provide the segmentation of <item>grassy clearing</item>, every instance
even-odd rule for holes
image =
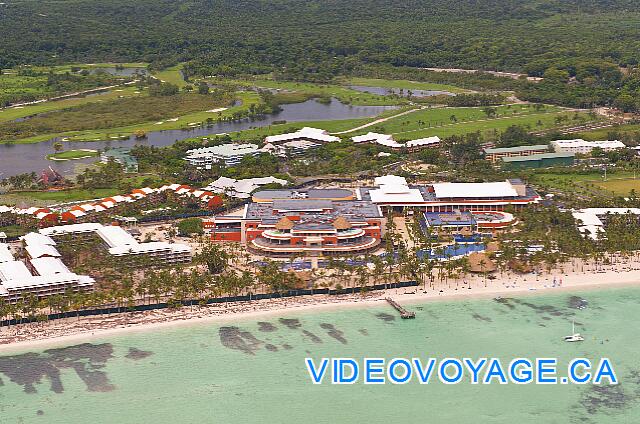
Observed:
[[[55,191],[30,191],[11,193],[0,195],[0,204],[18,204],[23,203],[31,204],[31,202],[36,201],[38,205],[50,205],[58,203],[86,200],[108,197],[118,194],[122,191],[117,188],[106,188],[104,189],[96,189],[92,190],[82,189],[75,189]]]
[[[632,189],[640,193],[640,175],[636,175],[631,171],[609,170],[606,182],[604,179],[604,171],[596,171],[585,173],[545,173],[534,173],[534,180],[545,186],[567,191],[567,190],[574,191],[578,190],[591,194],[599,190],[622,196],[627,196]]]
[[[0,105],[4,105],[27,102],[59,96],[65,94],[122,83],[127,77],[105,74],[97,74],[93,73],[86,75],[71,72],[71,65],[63,67],[25,67],[18,69],[3,70],[0,74]]]
[[[14,237],[18,237],[24,235],[30,231],[25,228],[18,225],[13,225],[9,226],[0,226],[0,232],[5,232],[6,236],[11,238]]]
[[[391,80],[368,78],[351,78],[343,81],[345,85],[357,85],[361,86],[404,89],[419,90],[447,91],[453,93],[467,93],[468,91],[451,85],[403,80]]]
[[[0,195],[0,204],[16,205],[43,206],[49,206],[62,203],[88,200],[99,199],[125,193],[124,189],[117,187],[112,187],[108,188],[90,189],[77,188],[62,190],[40,191],[31,191],[11,192]],[[123,180],[123,183],[129,184],[133,187],[140,187],[142,183],[148,176],[142,175],[133,175]]]
[[[457,108],[441,107],[434,107],[420,110],[388,121],[384,123],[385,131],[392,133],[406,132],[428,128],[453,124],[463,124],[469,122],[474,122],[489,119],[482,108],[474,107],[461,107]],[[508,105],[495,108],[497,112],[493,120],[504,118],[529,115],[537,113],[534,108],[528,105]],[[540,112],[555,112],[560,110],[559,108],[547,106]]]
[[[11,121],[16,119],[43,113],[51,112],[91,103],[103,102],[120,98],[133,97],[137,97],[146,95],[146,91],[141,91],[136,87],[124,87],[88,96],[47,102],[16,108],[0,109],[0,123]]]
[[[108,139],[126,138],[140,130],[147,132],[163,130],[185,129],[189,128],[189,123],[200,123],[204,122],[209,118],[216,120],[219,118],[231,117],[235,112],[248,109],[253,104],[259,104],[261,100],[257,94],[252,92],[238,92],[235,97],[243,103],[239,106],[231,107],[224,111],[214,113],[205,111],[215,109],[217,105],[210,104],[203,110],[181,115],[174,115],[175,109],[158,119],[135,124],[110,128],[102,129],[79,131],[68,131],[53,133],[47,133],[14,141],[18,144],[27,143],[35,143],[45,141],[55,137],[63,137],[67,141],[98,141]],[[177,120],[168,121],[168,119],[177,119]],[[128,110],[123,110],[123,112],[128,112]]]
[[[532,130],[551,129],[559,126],[556,120],[557,117],[564,116],[570,119],[574,116],[573,112],[569,113],[557,112],[550,112],[546,113],[533,114],[522,116],[508,117],[462,122],[447,124],[430,128],[425,128],[415,131],[396,132],[396,138],[400,139],[407,138],[418,138],[430,136],[438,136],[442,138],[454,135],[460,135],[477,132],[478,131],[488,137],[495,137],[510,126],[522,126]],[[579,114],[582,118],[586,119],[588,114]]]
[[[265,79],[257,79],[255,80],[210,80],[211,83],[230,83],[248,87],[258,87],[268,89],[275,89],[292,92],[301,93],[309,97],[335,97],[345,104],[378,106],[383,105],[396,105],[408,103],[405,99],[395,98],[357,91],[340,85],[306,83],[286,81],[282,82]]]
[[[72,160],[98,156],[98,152],[93,150],[79,149],[81,150],[72,150],[64,151],[48,155],[47,154],[47,159],[54,160]]]
[[[617,195],[628,196],[631,190],[633,190],[637,193],[640,193],[640,180],[631,178],[629,179],[608,179],[607,181],[603,181],[595,183],[594,184],[600,187],[605,190],[609,191]]]
[[[370,122],[377,118],[358,118],[354,119],[325,121],[317,121],[295,122],[267,126],[228,134],[235,140],[260,140],[269,135],[273,135],[295,131],[304,127],[311,127],[323,129],[332,132],[344,131]]]
[[[189,84],[185,81],[181,71],[183,66],[182,64],[178,64],[169,68],[159,71],[152,72],[152,75],[162,81],[169,83],[174,84],[181,88]]]
[[[640,124],[624,124],[595,130],[587,131],[575,134],[575,137],[584,138],[582,139],[593,141],[601,140],[605,140],[609,139],[609,133],[614,132],[621,134],[627,133],[636,137],[640,132]]]
[[[386,121],[370,128],[354,131],[352,135],[374,131],[395,134],[398,139],[432,136],[444,137],[475,132],[490,132],[501,131],[512,125],[521,125],[535,130],[551,128],[559,126],[557,121],[558,117],[564,117],[570,122],[582,122],[588,120],[587,114],[581,113],[567,112],[562,109],[552,106],[546,106],[538,112],[532,105],[507,105],[497,107],[496,117],[488,118],[482,108],[428,108]]]

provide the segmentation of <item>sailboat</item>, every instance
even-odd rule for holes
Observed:
[[[580,333],[576,333],[575,330],[575,321],[572,321],[572,335],[566,336],[562,339],[566,342],[577,342],[584,341],[584,339],[581,335]]]

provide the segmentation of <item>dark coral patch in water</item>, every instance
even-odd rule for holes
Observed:
[[[368,336],[369,334],[368,330],[366,329],[359,329],[358,331],[363,335]]]
[[[344,344],[347,344],[347,341],[345,337],[343,332],[337,329],[331,324],[325,323],[321,323],[320,327],[326,330],[328,335],[333,338]]]
[[[300,328],[302,325],[299,319],[292,319],[280,318],[279,321],[281,323],[290,329],[295,329],[293,330]]]
[[[516,305],[519,305],[527,307],[542,315],[548,315],[560,317],[569,317],[573,316],[573,312],[564,310],[551,305],[537,305],[533,303],[518,299],[512,298],[496,298],[495,301],[510,308],[511,309],[515,309]]]
[[[588,301],[585,299],[578,296],[570,296],[568,299],[568,306],[573,309],[586,309],[588,305]]]
[[[592,385],[583,395],[580,403],[589,414],[620,412],[621,409],[629,407],[634,400],[632,396],[625,394],[622,385]]]
[[[375,316],[379,319],[386,322],[391,322],[395,321],[396,317],[393,315],[386,313],[379,313]]]
[[[265,347],[268,350],[273,352],[277,352],[278,351],[278,347],[272,344],[266,344]]]
[[[477,313],[473,313],[472,316],[475,319],[479,321],[490,322],[492,322],[492,319],[489,317],[483,316]]]
[[[291,350],[294,348],[290,345],[285,343],[285,344],[282,345],[282,348],[286,350]]]
[[[74,370],[78,376],[85,384],[88,391],[101,392],[114,390],[114,386],[110,383],[106,373],[102,370],[109,359],[113,357],[113,346],[107,343],[96,345],[88,343],[84,344],[55,349],[46,350],[42,354],[32,353],[10,356],[0,357],[0,373],[4,374],[8,379],[16,384],[21,385],[26,393],[37,393],[36,384],[40,384],[44,378],[50,382],[50,390],[56,393],[62,393],[64,389],[61,379],[61,370],[70,368]]]
[[[316,335],[307,330],[303,330],[302,333],[313,342],[317,344],[323,343],[322,342],[322,340]]]
[[[237,327],[233,326],[221,327],[219,330],[219,335],[222,345],[231,349],[238,350],[250,355],[255,355],[255,352],[265,343],[258,339],[249,332],[247,331],[241,330]]]
[[[141,350],[130,346],[128,354],[125,357],[129,359],[136,360],[140,360],[148,357],[154,354],[153,353],[153,352]]]
[[[258,330],[262,332],[272,332],[277,331],[278,328],[276,326],[269,322],[258,322],[259,327]]]

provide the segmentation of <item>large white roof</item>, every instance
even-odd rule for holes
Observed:
[[[137,245],[138,242],[132,235],[122,228],[118,226],[103,226],[96,232],[111,248],[116,247],[124,246]]]
[[[44,228],[39,230],[40,234],[49,236],[69,234],[78,233],[95,232],[103,226],[98,223],[79,223],[81,224],[76,224],[57,226]]]
[[[252,179],[237,180],[225,177],[220,177],[209,185],[204,189],[218,193],[227,192],[228,195],[235,197],[249,197],[249,194],[261,186],[266,184],[277,183],[283,185],[287,185],[289,181],[270,176],[269,177],[251,178]]]
[[[45,256],[60,257],[61,255],[56,248],[50,245],[40,244],[30,244],[25,247],[25,249],[29,255],[30,258],[39,258]]]
[[[580,210],[571,213],[581,227],[602,227],[604,224],[599,216],[610,214],[631,214],[640,215],[640,208],[588,208]]]
[[[31,273],[23,262],[19,261],[12,261],[10,262],[0,263],[0,280],[4,286],[7,281],[18,279],[23,279],[32,277]]]
[[[11,251],[9,245],[4,243],[0,243],[0,263],[13,261],[13,256]]]
[[[419,139],[411,140],[406,143],[406,146],[410,148],[415,147],[433,145],[439,144],[441,140],[438,136],[435,136],[431,137],[423,138]]]
[[[390,140],[388,139],[393,140],[393,136],[391,135],[377,133],[373,132],[369,132],[369,133],[362,135],[352,137],[352,141],[355,143],[372,142],[376,142],[379,140],[385,139]]]
[[[425,201],[419,189],[411,189],[405,186],[391,186],[385,185],[378,189],[369,191],[372,203],[420,203]]]
[[[265,143],[277,143],[294,140],[302,138],[324,142],[328,142],[339,141],[339,137],[329,135],[327,131],[320,129],[308,127],[304,127],[296,132],[270,136],[265,137]]]
[[[43,245],[49,245],[53,246],[56,245],[56,242],[46,235],[42,233],[31,232],[19,238],[22,240],[28,245],[42,244]]]
[[[234,157],[254,154],[258,152],[259,147],[254,144],[243,144],[231,143],[211,147],[199,148],[186,151],[186,158],[208,157],[212,156],[225,157]]]
[[[400,176],[392,175],[387,175],[383,176],[377,177],[373,180],[376,186],[389,185],[407,185],[407,182],[405,178]]]
[[[479,198],[502,197],[517,197],[518,194],[509,181],[501,182],[477,183],[440,183],[432,184],[437,198]]]
[[[37,273],[41,276],[51,275],[55,274],[59,274],[70,273],[69,269],[67,268],[61,260],[57,258],[47,257],[41,257],[43,258],[33,259],[30,262],[33,267]]]

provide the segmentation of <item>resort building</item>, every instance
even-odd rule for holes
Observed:
[[[228,195],[226,196],[242,199],[246,199],[251,197],[251,193],[258,189],[262,186],[270,184],[278,184],[282,186],[287,186],[289,181],[270,176],[270,177],[255,178],[240,180],[238,180],[226,177],[220,177],[203,189],[215,193]]]
[[[69,270],[59,258],[60,255],[54,247],[55,242],[49,238],[36,233],[30,233],[22,238],[29,256],[27,260],[23,261],[15,259],[8,245],[0,244],[0,299],[8,302],[14,303],[31,295],[41,298],[54,295],[63,294],[70,290],[77,292],[93,290],[95,280],[88,276],[75,274]],[[46,246],[48,250],[41,255],[35,254],[33,249],[39,246]]]
[[[503,168],[513,170],[520,169],[541,168],[545,168],[557,166],[573,166],[575,163],[575,153],[562,153],[544,153],[525,156],[502,157],[500,161]]]
[[[187,150],[185,159],[189,164],[199,168],[210,169],[213,164],[223,164],[226,166],[234,166],[239,164],[245,156],[256,156],[263,152],[254,144],[238,144],[233,143],[216,146]]]
[[[549,146],[545,144],[546,145],[541,145],[521,146],[505,148],[488,148],[484,149],[484,153],[485,159],[493,163],[497,163],[503,158],[518,157],[529,156],[538,154],[549,153]]]
[[[504,212],[473,212],[456,210],[452,212],[425,212],[423,216],[423,227],[436,231],[443,230],[450,233],[471,234],[479,232],[494,233],[500,230],[508,228],[515,223],[515,218],[512,214]]]
[[[346,195],[349,190],[333,189],[316,189],[307,191],[302,197],[300,191],[290,190],[265,190],[258,193],[259,202],[255,201],[246,205],[242,216],[221,216],[205,222],[205,228],[210,232],[212,241],[236,241],[244,243],[251,249],[262,254],[277,256],[286,256],[298,254],[317,255],[348,254],[363,253],[369,251],[379,245],[384,225],[384,218],[378,206],[368,201],[353,200],[353,193]]]
[[[139,242],[126,230],[118,226],[105,226],[94,223],[70,225],[51,227],[40,230],[41,234],[54,238],[58,238],[67,235],[76,241],[97,235],[103,242],[109,254],[115,257],[128,258],[145,257],[153,262],[164,264],[184,263],[191,261],[191,249],[188,245],[160,242]]]
[[[607,224],[612,216],[628,215],[633,219],[640,220],[640,208],[588,208],[574,211],[573,210],[572,214],[578,226],[578,230],[585,236],[595,240],[605,236]]]
[[[599,148],[606,152],[627,147],[622,142],[617,140],[611,141],[586,141],[582,139],[574,139],[572,140],[559,140],[551,141],[550,144],[556,153],[560,153],[589,154],[595,148]]]
[[[103,151],[100,155],[100,159],[102,163],[106,163],[110,160],[114,160],[115,162],[119,163],[124,166],[124,171],[129,173],[134,172],[138,172],[139,165],[137,159],[130,154],[130,149],[117,147],[118,148],[113,148]]]
[[[308,127],[304,127],[296,132],[270,136],[265,137],[263,150],[272,154],[279,156],[287,156],[300,154],[307,150],[316,148],[325,143],[341,141],[339,137],[332,136],[325,130]]]
[[[440,144],[440,138],[436,136],[412,140],[402,143],[395,141],[393,135],[380,134],[378,133],[370,132],[366,134],[352,137],[352,141],[357,144],[362,143],[372,143],[396,150],[407,149],[407,151],[411,152],[419,150],[423,148],[432,147],[438,147]]]
[[[525,185],[521,180],[515,179],[498,182],[480,183],[438,183],[423,185],[409,185],[404,178],[393,176],[377,177],[375,183],[376,187],[364,187],[357,190],[358,199],[371,202],[382,207],[389,207],[395,210],[400,211],[408,207],[421,209],[428,212],[479,211],[501,211],[508,207],[519,209],[540,200],[540,196],[531,188]]]
[[[418,139],[410,140],[406,142],[406,147],[409,152],[420,150],[424,148],[429,148],[438,147],[441,141],[438,136],[429,137]]]
[[[156,188],[145,187],[132,190],[129,194],[117,195],[102,199],[98,199],[88,202],[79,202],[56,206],[55,210],[44,208],[32,207],[26,209],[0,205],[0,226],[18,225],[27,228],[42,228],[64,224],[84,223],[101,219],[110,219],[114,217],[130,204],[135,203],[141,205],[152,205],[165,202],[169,199],[177,200],[183,203],[190,202],[195,199],[202,209],[211,210],[223,205],[223,199],[211,191],[196,189],[186,185],[172,184]],[[106,214],[98,219],[98,215]]]
[[[307,141],[321,144],[324,143],[340,141],[339,137],[331,136],[327,131],[320,129],[308,127],[305,127],[295,132],[282,134],[278,135],[268,136],[264,139],[265,144],[281,145],[279,144],[295,141]]]
[[[386,147],[394,149],[400,149],[405,147],[405,145],[395,141],[392,135],[381,134],[373,132],[368,133],[363,135],[357,136],[352,137],[352,141],[357,144],[364,143],[368,143],[377,144]]]

